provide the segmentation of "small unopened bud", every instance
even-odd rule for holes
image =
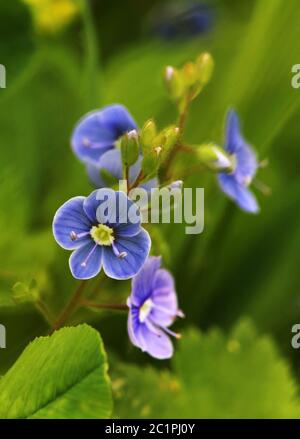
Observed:
[[[129,140],[134,139],[134,140],[138,139],[138,134],[136,130],[134,129],[128,132],[128,138]]]
[[[235,164],[234,161],[234,157],[227,154],[225,150],[222,149],[216,145],[212,144],[206,145],[200,145],[196,151],[198,156],[203,164],[204,164],[213,170],[217,171],[232,172],[234,169]]]
[[[208,53],[207,52],[200,55],[199,56],[196,61],[197,74],[197,78],[198,80],[202,85],[203,86],[207,84],[211,78],[213,71],[214,66],[214,62],[212,56]]]
[[[174,68],[171,66],[167,66],[165,70],[165,77],[166,81],[170,81],[174,73]]]
[[[183,79],[181,72],[174,68],[175,67],[167,66],[164,71],[164,78],[167,89],[171,98],[176,101],[182,99],[185,93],[185,87]]]
[[[143,153],[147,153],[150,148],[152,148],[154,140],[157,134],[157,130],[155,122],[151,119],[144,124],[144,125],[140,133],[141,146],[143,151]]]
[[[136,162],[138,158],[139,152],[139,138],[138,134],[136,130],[132,130],[124,134],[121,139],[121,150],[122,162],[124,166],[130,166]]]

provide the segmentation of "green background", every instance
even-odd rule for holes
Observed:
[[[184,235],[184,225],[165,225],[159,228],[170,249],[165,256],[165,264],[175,276],[180,305],[187,317],[175,326],[177,330],[195,331],[195,347],[189,349],[189,341],[176,342],[180,357],[174,363],[154,361],[131,346],[126,335],[126,313],[78,312],[70,323],[86,321],[99,330],[110,359],[117,415],[126,417],[145,416],[248,417],[300,417],[300,412],[290,402],[298,393],[300,352],[291,348],[291,327],[300,321],[300,204],[300,147],[299,143],[300,91],[291,87],[291,67],[300,62],[300,12],[298,0],[231,0],[207,1],[214,10],[214,26],[208,33],[186,40],[163,41],[150,32],[149,19],[153,7],[168,2],[128,0],[82,2],[82,10],[72,22],[55,34],[41,34],[34,27],[29,9],[21,2],[0,0],[0,62],[7,68],[7,89],[0,89],[0,321],[7,329],[7,349],[0,350],[0,373],[4,374],[32,339],[48,333],[48,325],[31,303],[12,304],[13,286],[19,281],[18,288],[38,294],[48,303],[53,314],[58,313],[76,286],[68,268],[68,253],[57,246],[52,236],[51,225],[55,211],[66,200],[77,195],[86,195],[92,190],[82,167],[70,150],[70,135],[77,120],[86,112],[117,101],[127,106],[140,127],[149,117],[154,117],[160,127],[175,122],[176,112],[165,91],[162,79],[163,66],[171,64],[178,67],[204,51],[210,51],[215,60],[215,71],[212,80],[201,95],[192,103],[186,129],[186,140],[192,143],[217,142],[222,144],[225,111],[229,107],[236,108],[242,120],[245,137],[255,146],[261,160],[268,158],[269,166],[259,171],[259,178],[272,188],[271,196],[257,194],[262,212],[255,216],[244,214],[219,191],[214,175],[205,172],[186,179],[185,186],[205,187],[205,229],[202,235]],[[266,333],[273,337],[263,346],[251,345],[252,353],[231,363],[222,352],[228,341],[225,336],[242,320],[237,339],[251,339]],[[184,358],[185,363],[196,362],[187,375],[198,384],[177,385],[179,406],[169,407],[170,388],[168,384],[176,373],[185,383],[179,363]],[[107,281],[100,299],[119,302],[129,295],[130,282]],[[207,339],[191,326],[205,333],[213,327],[219,328],[219,341],[206,348]],[[252,370],[257,394],[249,395],[243,386]],[[261,376],[277,363],[279,354],[284,360],[283,370]],[[226,411],[228,401],[223,397],[233,390],[236,404]],[[120,393],[118,383],[128,377],[129,390]],[[276,399],[282,401],[279,410],[268,403]],[[198,395],[191,399],[192,386],[198,389]],[[188,157],[182,156],[178,159],[189,166]],[[156,412],[146,407],[162,405]],[[256,397],[260,400],[261,409],[253,410],[257,405]],[[244,364],[239,371],[234,371],[238,363]],[[193,336],[187,331],[187,340],[192,340]],[[270,386],[262,385],[270,378]]]

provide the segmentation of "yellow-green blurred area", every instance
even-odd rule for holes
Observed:
[[[201,235],[185,235],[184,225],[162,225],[155,233],[153,252],[157,254],[164,246],[165,264],[175,276],[180,305],[187,317],[173,326],[186,335],[174,346],[177,352],[173,363],[153,361],[130,345],[126,331],[126,314],[86,312],[77,314],[71,323],[85,320],[100,331],[109,356],[115,401],[115,415],[127,417],[147,416],[228,417],[299,417],[300,352],[291,347],[291,327],[300,321],[300,91],[291,87],[292,66],[300,62],[300,9],[298,0],[200,0],[212,10],[212,26],[197,35],[167,38],[156,31],[155,23],[161,15],[160,8],[174,5],[175,1],[126,0],[103,1],[51,0],[0,1],[0,63],[6,67],[6,89],[0,89],[0,321],[7,329],[7,349],[0,349],[0,374],[5,373],[30,341],[48,332],[48,327],[33,303],[21,299],[30,291],[48,303],[53,315],[57,315],[76,285],[68,269],[68,253],[57,246],[52,236],[51,226],[54,213],[63,202],[76,195],[87,195],[92,189],[82,164],[77,161],[70,148],[70,137],[75,123],[86,112],[110,103],[124,103],[140,126],[152,116],[161,128],[176,121],[176,107],[169,101],[162,79],[163,68],[167,65],[180,66],[204,51],[210,52],[215,59],[215,70],[211,82],[191,106],[184,139],[191,143],[217,142],[222,146],[224,118],[227,108],[234,107],[240,115],[245,136],[256,148],[260,160],[268,159],[268,167],[259,170],[258,178],[271,188],[271,194],[266,196],[256,191],[262,211],[256,216],[244,214],[222,194],[212,173],[202,172],[184,179],[186,187],[205,187],[205,229]],[[106,282],[101,300],[119,301],[129,296],[130,282],[104,281],[104,277],[91,283]],[[191,165],[189,156],[182,154],[176,159],[187,168]],[[21,297],[19,301],[12,298],[15,293]]]

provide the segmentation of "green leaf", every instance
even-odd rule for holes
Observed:
[[[111,410],[111,398],[109,380],[107,373],[108,366],[102,342],[97,331],[86,325],[82,325],[75,327],[61,329],[50,336],[37,338],[27,347],[13,366],[0,381],[0,418],[106,418],[110,416]]]
[[[139,416],[143,417],[202,418],[264,418],[269,417],[276,418],[299,417],[300,406],[296,396],[296,386],[286,363],[279,356],[272,340],[265,336],[258,336],[251,323],[245,320],[236,326],[228,336],[217,330],[213,330],[207,334],[202,334],[196,329],[188,330],[176,347],[172,373],[167,370],[159,371],[151,367],[141,369],[135,366],[118,366],[113,375],[113,390],[115,397],[117,415],[121,417]]]

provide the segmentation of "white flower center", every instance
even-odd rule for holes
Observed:
[[[151,299],[147,299],[140,308],[139,313],[139,318],[140,322],[144,322],[148,316],[151,311],[153,307],[153,303]]]

